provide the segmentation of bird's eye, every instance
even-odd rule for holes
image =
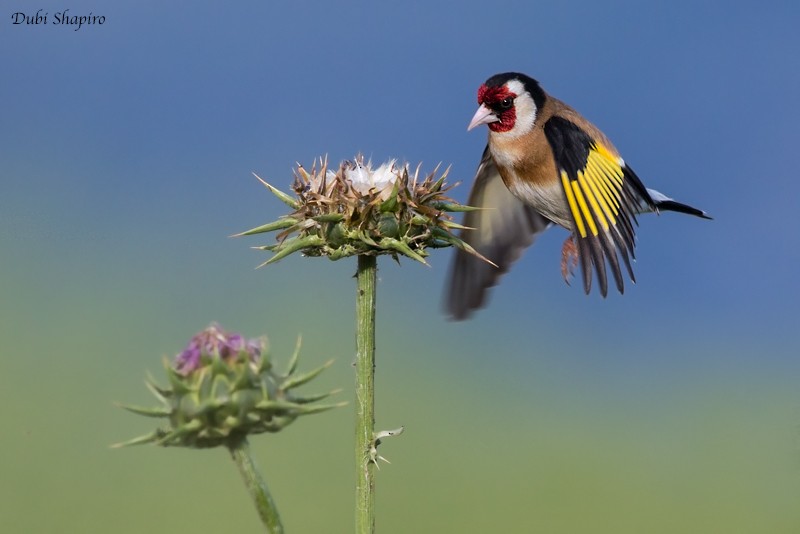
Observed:
[[[499,102],[499,107],[502,109],[506,110],[511,108],[513,104],[513,98],[509,97],[508,97]]]

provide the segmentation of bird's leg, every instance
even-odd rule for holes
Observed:
[[[578,264],[578,251],[574,234],[571,234],[565,241],[562,248],[561,271],[563,277],[566,283],[569,285],[571,276]]]

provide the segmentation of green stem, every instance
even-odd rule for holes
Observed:
[[[269,534],[280,534],[284,532],[276,506],[262,477],[249,451],[249,444],[246,438],[242,439],[228,446],[230,453],[240,472],[250,495],[254,502],[259,515]]]
[[[377,261],[375,256],[358,255],[356,312],[357,326],[356,349],[356,424],[355,447],[356,473],[356,500],[355,517],[357,534],[372,534],[375,528],[374,505],[374,486],[373,465],[368,456],[374,434],[374,378],[375,356],[375,313]]]

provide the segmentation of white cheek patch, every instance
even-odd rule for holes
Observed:
[[[506,85],[510,91],[518,95],[520,95],[526,92],[524,85],[518,80],[514,79],[508,81]]]
[[[511,130],[498,134],[511,138],[515,138],[529,133],[532,129],[537,116],[537,108],[533,99],[519,80],[512,80],[507,83],[509,90],[518,95],[515,99],[514,103],[515,107],[516,119],[514,126]]]

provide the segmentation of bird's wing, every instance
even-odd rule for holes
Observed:
[[[466,213],[463,225],[471,229],[461,231],[460,237],[482,255],[496,264],[496,267],[465,251],[456,248],[452,262],[445,300],[446,313],[456,320],[467,319],[472,312],[484,305],[487,292],[520,256],[524,249],[532,244],[536,236],[550,226],[550,221],[511,194],[503,182],[487,146],[483,154],[467,204],[480,209]]]
[[[614,149],[593,138],[574,123],[561,117],[556,116],[549,119],[544,126],[544,131],[553,152],[560,180],[571,215],[577,244],[585,291],[590,293],[593,267],[597,275],[602,296],[606,296],[608,285],[606,271],[606,260],[610,267],[618,289],[622,294],[624,287],[619,259],[621,255],[631,280],[635,282],[630,260],[634,258],[636,214],[645,211],[652,211],[656,204],[637,176],[615,153]]]

